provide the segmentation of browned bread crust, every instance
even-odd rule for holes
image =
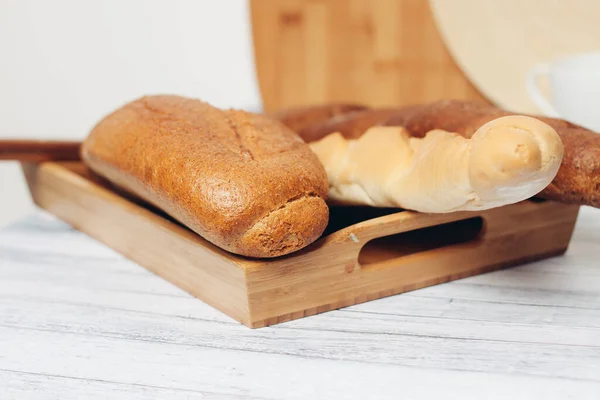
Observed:
[[[555,200],[562,202],[600,207],[600,134],[591,131],[566,121],[560,119],[532,116],[545,122],[556,130],[562,139],[564,146],[564,154],[561,166],[556,177],[552,182],[539,196],[543,198]],[[425,105],[398,109],[397,113],[385,123],[390,126],[404,126],[413,135],[421,137],[433,129],[443,129],[469,137],[482,125],[496,118],[513,114],[509,112],[482,102],[476,102],[453,100],[447,100]]]
[[[82,158],[93,171],[161,209],[214,244],[231,252],[252,257],[273,257],[290,253],[306,246],[318,238],[328,223],[328,210],[325,200],[328,189],[326,174],[316,157],[302,140],[288,128],[266,117],[241,111],[224,111],[200,101],[176,96],[150,96],[134,101],[117,110],[102,120],[93,130],[82,146]]]
[[[307,142],[310,142],[318,140],[333,132],[339,132],[345,137],[349,139],[354,139],[360,137],[368,128],[378,125],[382,125],[397,112],[397,109],[389,108],[380,108],[382,109],[364,110],[339,115],[319,124],[314,124],[297,131],[300,136]]]
[[[514,114],[483,102],[452,100],[445,100],[428,104],[408,106],[395,109],[379,109],[348,113],[299,131],[299,135],[308,142],[318,140],[333,132],[339,132],[347,138],[358,138],[369,128],[376,125],[403,126],[414,136],[421,137],[433,129],[441,129],[458,133],[468,138],[482,125],[496,118]],[[553,181],[539,196],[545,198],[570,203],[600,207],[600,135],[564,120],[533,116],[547,123],[559,133],[564,145],[564,157],[557,175]]]
[[[297,133],[309,129],[313,126],[318,126],[331,119],[343,115],[359,111],[368,110],[367,106],[349,103],[334,103],[291,108],[284,109],[268,114],[268,116],[279,121]]]

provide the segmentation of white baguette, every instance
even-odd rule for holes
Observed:
[[[356,140],[348,140],[338,133],[333,133],[310,145],[326,169],[330,186],[329,198],[338,203],[384,207],[398,207],[422,212],[441,213],[463,210],[482,210],[518,202],[531,197],[543,190],[555,177],[563,157],[563,145],[555,130],[543,122],[533,118],[521,116],[507,116],[492,121],[482,126],[469,140],[457,134],[439,130],[430,131],[424,138],[412,138],[402,127],[373,127]]]

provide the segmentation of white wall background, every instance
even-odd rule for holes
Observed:
[[[166,93],[198,97],[220,107],[234,107],[258,110],[262,107],[254,69],[249,6],[245,0],[113,0],[93,1],[71,0],[2,0],[0,4],[0,138],[61,138],[82,139],[102,116],[128,101],[145,94]],[[16,163],[2,162],[0,166],[0,225],[20,217],[33,209]]]

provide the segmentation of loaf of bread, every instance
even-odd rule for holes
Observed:
[[[546,187],[556,175],[563,155],[563,147],[559,136],[552,127],[536,119],[520,116],[509,116],[496,119],[482,126],[468,139],[456,134],[441,130],[431,130],[422,138],[413,137],[402,127],[372,127],[357,139],[348,139],[337,132],[327,135],[322,139],[311,143],[311,147],[325,167],[330,185],[329,198],[337,203],[390,207],[399,207],[423,212],[438,213],[469,210],[482,210],[514,203],[530,198]]]
[[[367,106],[349,103],[335,103],[331,104],[326,104],[307,106],[302,106],[283,109],[266,115],[271,118],[275,119],[282,123],[295,132],[299,132],[309,130],[315,126],[319,126],[323,123],[341,116],[367,110]]]
[[[558,133],[562,140],[565,149],[562,164],[555,178],[545,190],[540,193],[540,197],[567,203],[600,207],[600,135],[584,128],[560,119],[541,117],[535,117],[553,127]],[[400,125],[405,127],[412,135],[421,137],[432,129],[443,129],[455,132],[470,138],[479,127],[492,119],[511,114],[506,111],[482,102],[476,102],[452,100],[447,100],[425,105],[401,109],[385,123],[392,126]]]
[[[367,127],[364,121],[369,119],[368,113],[378,114],[378,110],[366,111],[362,115],[350,113],[297,132],[302,137],[308,141],[318,140],[333,132],[337,132],[349,139],[360,137],[372,125],[403,126],[411,136],[422,137],[431,130],[440,129],[457,133],[467,138],[471,137],[482,125],[496,118],[511,115],[509,112],[483,102],[452,100],[445,100],[428,104],[408,106],[399,108],[384,122],[376,118],[376,123]],[[554,128],[561,138],[564,146],[564,154],[561,166],[555,179],[537,196],[566,203],[600,207],[600,134],[591,131],[560,119],[533,116]]]
[[[174,96],[152,96],[133,101],[104,118],[93,130],[82,146],[82,158],[90,169],[127,191],[156,206],[209,241],[228,251],[250,257],[273,257],[290,253],[308,245],[320,236],[328,223],[328,208],[325,202],[328,188],[325,171],[310,148],[293,132],[281,124],[264,116],[235,110],[223,111],[200,101]]]
[[[333,132],[343,132],[343,136],[348,139],[358,139],[365,131],[371,127],[385,124],[389,119],[395,115],[398,109],[390,108],[379,108],[381,109],[364,110],[342,114],[323,122],[309,125],[297,131],[306,142],[312,142],[320,139]]]

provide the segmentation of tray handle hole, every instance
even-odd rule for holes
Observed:
[[[374,239],[366,243],[362,248],[359,254],[358,260],[362,270],[375,269],[392,265],[389,261],[416,254],[455,245],[477,241],[483,235],[485,223],[483,217],[475,217],[466,219],[414,230],[397,234]]]

